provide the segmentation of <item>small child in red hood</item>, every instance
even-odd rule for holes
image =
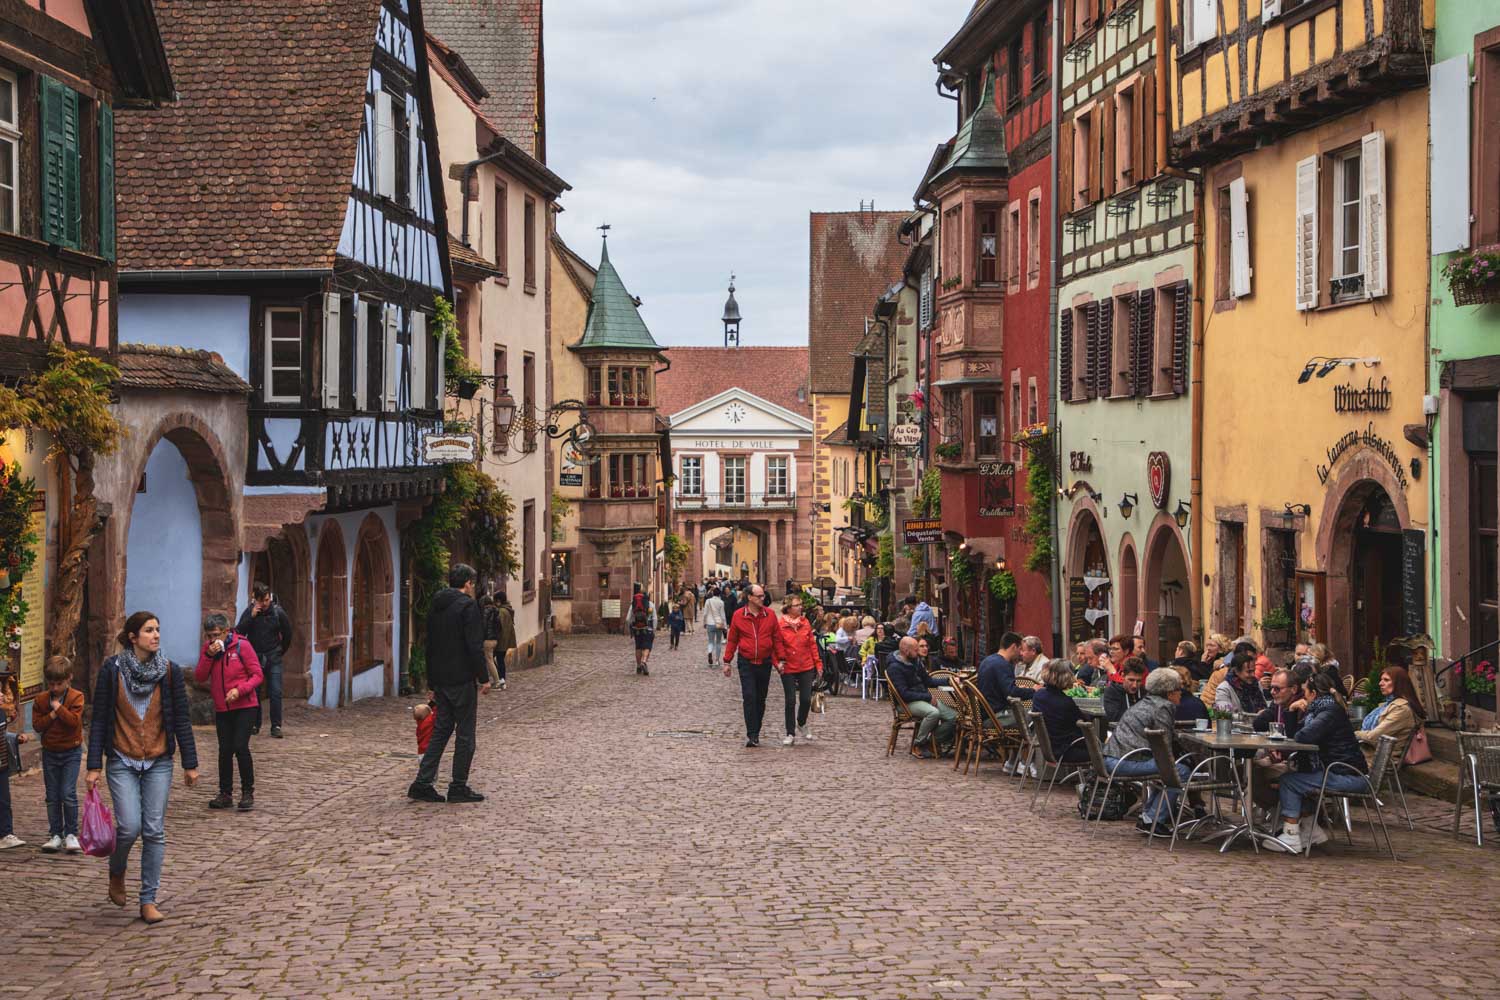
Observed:
[[[413,716],[416,721],[416,734],[417,746],[419,754],[425,754],[431,738],[436,718],[435,713],[436,707],[435,698],[430,698],[428,703],[412,707]]]

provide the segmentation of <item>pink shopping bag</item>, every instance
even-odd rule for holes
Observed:
[[[106,857],[113,853],[115,842],[115,829],[111,810],[105,806],[96,787],[88,789],[80,819],[79,841],[85,854],[97,857]]]

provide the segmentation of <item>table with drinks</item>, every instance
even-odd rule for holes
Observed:
[[[1253,716],[1243,713],[1236,713],[1227,734],[1208,720],[1198,720],[1193,729],[1180,729],[1176,736],[1181,742],[1201,748],[1209,755],[1229,757],[1236,765],[1243,760],[1245,773],[1242,788],[1243,824],[1235,824],[1205,839],[1225,838],[1221,853],[1242,837],[1248,838],[1258,852],[1260,841],[1276,840],[1276,835],[1255,828],[1253,814],[1254,760],[1258,753],[1264,750],[1286,755],[1299,751],[1317,751],[1316,745],[1297,742],[1286,737],[1281,722],[1271,723],[1268,733],[1256,733],[1252,727]]]

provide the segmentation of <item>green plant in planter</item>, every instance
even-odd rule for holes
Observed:
[[[0,659],[19,649],[21,632],[31,608],[21,582],[36,562],[38,535],[31,528],[32,509],[37,493],[34,480],[21,475],[19,468],[0,462],[0,580],[5,584],[0,590],[0,644]]]
[[[894,576],[894,547],[893,536],[889,534],[884,534],[879,537],[877,558],[875,572],[876,578],[889,578]]]
[[[962,444],[959,442],[948,442],[939,444],[934,449],[935,453],[939,458],[947,460],[957,460],[962,455]]]
[[[1014,601],[1018,595],[1018,588],[1014,575],[1008,570],[1000,570],[990,575],[987,586],[992,596],[997,600],[1004,602]]]
[[[1207,710],[1209,718],[1216,722],[1221,720],[1232,719],[1234,714],[1232,710],[1226,709],[1221,709],[1215,706],[1209,706]]]
[[[967,587],[975,580],[975,571],[973,563],[965,553],[960,552],[956,549],[949,549],[950,565],[950,575],[954,585]]]
[[[1292,629],[1294,622],[1290,613],[1282,606],[1273,606],[1266,613],[1264,618],[1255,624],[1263,630],[1276,631],[1288,631]]]
[[[929,467],[923,474],[913,505],[914,512],[919,516],[925,518],[936,518],[941,516],[941,472],[935,467]]]

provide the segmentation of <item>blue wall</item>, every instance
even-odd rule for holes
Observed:
[[[237,375],[253,383],[249,374],[250,300],[244,296],[183,295],[158,295],[129,293],[121,296],[119,308],[119,342],[180,347],[217,352]]]
[[[158,442],[146,466],[146,493],[136,493],[131,515],[127,545],[125,600],[127,615],[141,609],[158,614],[162,629],[162,648],[171,659],[188,667],[196,663],[199,644],[202,582],[202,535],[197,500],[183,455],[168,440]]]

